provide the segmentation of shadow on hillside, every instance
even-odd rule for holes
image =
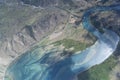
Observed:
[[[90,78],[89,73],[90,72],[86,71],[81,73],[78,75],[78,80],[89,80],[89,76]]]
[[[113,55],[117,56],[116,57],[120,56],[120,40],[117,47],[117,49],[115,51]]]

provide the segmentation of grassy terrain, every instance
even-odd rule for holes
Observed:
[[[106,60],[106,61],[99,65],[97,65],[93,67],[87,71],[84,72],[77,76],[80,78],[77,80],[111,80],[109,78],[109,74],[112,69],[114,68],[117,63],[116,57],[112,55],[111,57]]]
[[[78,75],[78,77],[79,79],[77,80],[109,80],[109,74],[115,66],[117,64],[117,60],[115,56],[113,54],[111,57],[106,60],[106,61],[99,65],[97,65],[93,67],[87,71],[84,72]],[[77,51],[84,50],[85,48],[90,46],[90,44],[82,43],[80,41],[76,41],[71,39],[62,39],[64,40],[57,41],[53,44],[57,45],[55,46],[62,45],[67,49],[71,48],[72,47],[75,49],[73,50],[74,52]]]
[[[89,44],[79,42],[81,41],[77,41],[70,39],[62,39],[64,40],[57,41],[53,44],[57,45],[55,46],[62,45],[67,49],[74,47],[73,48],[75,49],[72,51],[78,51],[83,50],[87,47],[91,45]]]

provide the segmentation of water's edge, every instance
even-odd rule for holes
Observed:
[[[11,65],[8,68],[6,72],[4,80],[75,80],[76,76],[80,73],[86,70],[87,70],[93,66],[100,64],[103,62],[115,51],[119,41],[119,37],[115,32],[108,30],[104,29],[104,33],[101,33],[90,23],[89,18],[92,13],[104,11],[119,10],[120,10],[120,6],[119,5],[116,5],[107,7],[106,6],[102,7],[96,7],[88,9],[84,14],[83,17],[82,21],[84,28],[90,32],[97,37],[98,40],[95,43],[95,44],[90,47],[86,49],[81,52],[77,52],[77,53],[67,58],[63,59],[59,58],[62,57],[58,54],[57,54],[55,50],[50,51],[44,55],[40,55],[45,53],[39,48],[36,48],[36,49],[28,53],[24,54],[24,56],[22,56],[16,61]]]

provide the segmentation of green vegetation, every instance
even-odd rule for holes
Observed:
[[[80,78],[77,80],[111,80],[109,78],[109,74],[112,69],[114,68],[117,63],[116,57],[112,55],[111,57],[106,60],[106,61],[99,65],[97,65],[93,67],[87,71],[84,72],[77,76]]]
[[[109,74],[111,70],[112,72],[112,70],[115,66],[117,64],[117,60],[115,56],[113,54],[111,57],[106,60],[106,61],[99,65],[97,65],[93,67],[87,71],[84,72],[78,75],[78,77],[79,79],[77,80],[109,80]],[[58,41],[54,42],[54,43],[56,46],[61,45],[62,45],[67,49],[68,49],[72,47],[75,49],[72,51],[78,51],[83,50],[87,47],[91,45],[89,44],[79,42],[81,41],[77,41],[70,39],[65,39]]]
[[[74,47],[73,48],[75,49],[72,51],[78,51],[83,50],[87,47],[91,45],[89,44],[79,42],[81,41],[77,41],[70,39],[62,39],[64,40],[57,41],[53,44],[57,45],[55,46],[62,45],[67,49]]]

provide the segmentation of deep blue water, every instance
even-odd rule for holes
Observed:
[[[48,52],[43,52],[40,48],[42,47],[39,47],[31,51],[27,52],[13,62],[11,64],[6,71],[5,80],[77,80],[76,76],[80,73],[88,69],[97,64],[99,64],[105,61],[115,50],[119,41],[119,37],[115,32],[108,30],[104,29],[104,33],[101,33],[90,23],[89,18],[91,14],[96,12],[116,10],[120,10],[120,6],[118,5],[113,5],[115,6],[103,7],[97,7],[91,8],[86,11],[83,16],[83,22],[82,22],[85,29],[87,30],[97,37],[98,40],[95,43],[95,44],[88,48],[87,48],[81,52],[76,52],[75,54],[65,58],[57,53],[56,52],[54,49]]]

